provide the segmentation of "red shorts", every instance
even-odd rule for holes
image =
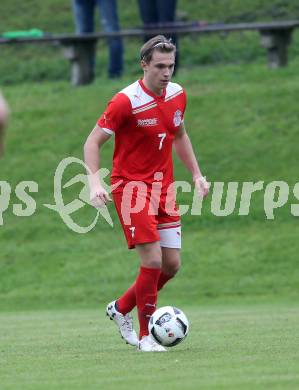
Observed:
[[[160,241],[160,230],[177,228],[175,234],[180,235],[180,216],[175,201],[174,195],[163,194],[156,196],[151,193],[150,188],[144,184],[142,190],[138,189],[134,186],[134,182],[130,182],[131,186],[128,191],[127,185],[121,190],[119,189],[112,194],[117,212],[126,238],[129,249],[133,249],[136,244],[142,244],[151,242]]]

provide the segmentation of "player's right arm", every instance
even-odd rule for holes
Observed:
[[[4,129],[6,125],[8,118],[9,114],[9,110],[6,102],[0,92],[0,159],[4,152]]]
[[[84,159],[85,163],[89,169],[87,173],[88,174],[88,178],[90,190],[90,200],[94,207],[100,207],[104,204],[112,200],[107,192],[103,187],[100,181],[98,171],[100,167],[100,158],[101,154],[100,152],[102,145],[112,136],[106,133],[99,125],[96,125],[87,138],[84,147]]]
[[[97,124],[88,137],[84,147],[84,152],[85,162],[92,174],[91,176],[88,172],[92,203],[96,208],[111,200],[107,192],[100,183],[99,175],[97,174],[100,164],[100,150],[102,146],[110,137],[121,129],[123,124],[128,118],[131,113],[131,103],[127,96],[121,93],[117,93],[108,104],[105,110],[98,121]]]

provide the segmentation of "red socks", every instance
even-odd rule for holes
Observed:
[[[135,281],[129,288],[121,297],[117,299],[116,307],[117,311],[118,311],[124,315],[132,311],[136,304]]]
[[[117,299],[117,310],[120,312],[125,315],[126,314],[132,311],[136,305],[136,304],[135,281],[129,288],[121,297]],[[168,275],[161,271],[158,281],[157,289],[158,291],[162,289],[163,287],[173,276]]]
[[[143,336],[148,335],[148,323],[150,317],[156,309],[157,297],[157,286],[161,270],[160,268],[156,269],[152,268],[147,268],[140,266],[140,272],[136,280],[135,285],[136,300],[140,330],[139,334],[140,340]]]
[[[148,334],[148,322],[150,315],[156,310],[157,295],[157,291],[162,289],[163,286],[173,277],[164,273],[159,269],[140,267],[140,273],[136,280],[122,296],[117,299],[117,310],[125,315],[133,310],[137,302],[137,307],[140,326],[140,338]]]
[[[161,272],[158,282],[158,283],[157,287],[158,291],[162,289],[165,284],[172,278],[174,277],[169,275],[162,272]]]

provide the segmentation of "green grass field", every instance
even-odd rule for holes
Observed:
[[[219,181],[230,182],[263,181],[265,187],[273,181],[285,181],[289,187],[288,202],[274,211],[274,219],[267,219],[264,208],[264,191],[253,193],[249,216],[237,215],[242,191],[239,186],[235,210],[228,217],[216,217],[212,211],[212,193],[205,202],[200,216],[187,213],[183,218],[182,267],[179,274],[161,293],[158,306],[172,304],[182,308],[190,319],[191,329],[187,341],[165,354],[141,354],[124,344],[117,334],[115,326],[103,316],[106,304],[119,295],[136,276],[138,261],[135,251],[128,251],[113,205],[109,209],[115,225],[113,229],[101,219],[89,234],[80,235],[68,229],[58,214],[43,205],[53,203],[53,177],[59,162],[70,155],[81,159],[84,141],[111,96],[139,76],[136,54],[140,41],[126,42],[126,75],[120,80],[108,81],[103,70],[108,59],[100,44],[98,73],[94,84],[76,89],[69,86],[67,65],[56,48],[3,49],[0,61],[0,84],[12,111],[6,139],[6,155],[0,162],[0,196],[3,196],[3,180],[11,189],[9,208],[3,212],[3,224],[0,228],[0,389],[127,389],[131,388],[186,389],[298,389],[298,324],[299,318],[298,217],[291,214],[291,205],[299,202],[292,189],[298,181],[298,105],[299,87],[298,32],[294,36],[288,68],[273,71],[267,70],[265,55],[255,34],[237,36],[204,38],[199,41],[186,37],[181,40],[182,66],[175,80],[185,87],[189,99],[185,122],[204,173],[212,183]],[[188,12],[188,20],[197,19],[233,21],[297,18],[299,10],[295,2],[237,1],[226,2],[181,1],[179,8]],[[36,8],[36,0],[17,6],[16,1],[4,0],[2,30],[36,27],[52,32],[73,31],[69,1],[46,1]],[[31,194],[37,205],[32,216],[16,217],[17,205],[26,208],[14,193],[20,181],[36,181],[39,191]],[[122,26],[139,25],[135,1],[128,0],[121,14]],[[88,204],[71,216],[81,226],[89,225],[96,214]],[[63,192],[65,203],[77,199],[83,184],[77,183]],[[110,169],[114,142],[108,142],[103,149],[102,166]],[[177,180],[192,180],[184,168],[175,158],[175,176]],[[71,166],[65,173],[63,183],[83,171],[83,167]],[[193,194],[179,193],[179,204],[191,204]],[[39,25],[31,26],[32,20],[39,20]]]
[[[14,111],[7,134],[7,149],[5,158],[1,162],[1,179],[8,181],[13,190],[20,180],[35,180],[39,186],[39,192],[32,195],[36,202],[36,212],[30,217],[16,217],[12,205],[20,202],[12,192],[9,209],[3,213],[4,224],[0,229],[1,251],[0,271],[1,389],[10,389],[129,388],[133,386],[152,387],[167,389],[185,388],[246,389],[258,388],[295,389],[299,386],[296,362],[298,331],[298,225],[295,217],[290,214],[290,204],[297,201],[291,192],[287,204],[274,212],[275,220],[267,220],[263,208],[263,193],[254,195],[249,216],[239,217],[237,210],[225,218],[215,217],[211,211],[211,198],[207,199],[201,216],[184,215],[183,265],[179,275],[162,293],[159,305],[173,304],[185,309],[191,323],[191,332],[186,342],[170,351],[167,356],[142,355],[122,344],[112,323],[105,319],[103,313],[106,303],[120,294],[136,275],[138,265],[136,253],[127,250],[113,207],[110,211],[115,223],[114,229],[101,221],[89,234],[79,235],[69,230],[57,214],[43,207],[43,203],[53,203],[53,176],[60,159],[70,156],[82,157],[83,142],[109,97],[130,79],[125,79],[109,84],[99,78],[94,85],[74,90],[65,82],[34,84],[6,87],[4,91]],[[262,65],[238,65],[181,72],[179,80],[186,88],[189,98],[186,123],[204,171],[211,181],[259,181],[285,180],[291,187],[298,181],[297,128],[298,61],[293,61],[288,68],[271,73]],[[73,216],[80,225],[89,224],[95,212],[87,205]],[[66,202],[77,198],[81,185],[74,185],[64,194]],[[111,167],[112,142],[104,148],[103,166]],[[190,179],[184,168],[175,161],[176,179]],[[82,171],[76,166],[67,172],[65,180]],[[180,194],[181,203],[191,202],[190,194]]]
[[[274,220],[266,220],[263,192],[253,194],[249,216],[238,216],[238,201],[234,213],[224,218],[215,216],[211,211],[211,196],[206,200],[201,216],[184,215],[183,219],[184,227],[183,266],[180,277],[172,284],[171,294],[179,290],[178,299],[184,301],[228,297],[298,295],[297,239],[298,233],[297,219],[290,212],[291,203],[298,203],[291,190],[298,179],[297,127],[298,62],[293,61],[288,68],[272,73],[261,65],[244,65],[208,68],[203,71],[182,71],[178,80],[185,86],[189,99],[186,124],[204,172],[211,181],[264,181],[265,185],[274,180],[285,180],[290,187],[289,201],[282,207],[274,210]],[[70,156],[82,157],[82,146],[87,135],[102,111],[108,98],[124,85],[128,84],[129,78],[108,84],[99,78],[96,83],[85,88],[73,89],[66,83],[29,84],[7,87],[4,91],[13,110],[12,119],[7,134],[7,153],[1,163],[1,179],[9,182],[12,192],[8,210],[3,213],[4,224],[1,228],[0,308],[37,308],[78,305],[87,306],[105,302],[123,290],[136,274],[137,260],[134,252],[128,251],[113,206],[110,210],[115,226],[114,230],[101,219],[90,233],[82,235],[72,232],[63,222],[58,214],[44,207],[45,203],[53,204],[53,177],[58,164],[64,158]],[[38,182],[38,193],[31,194],[36,202],[36,211],[31,217],[16,217],[12,206],[21,202],[14,194],[15,186],[24,179]],[[74,220],[82,226],[88,225],[94,217],[94,210],[87,205],[73,215]],[[77,184],[64,191],[65,203],[77,198],[83,185]],[[109,142],[103,149],[103,166],[110,168],[113,142]],[[191,180],[190,176],[179,162],[175,161],[176,180]],[[65,174],[63,182],[84,170],[74,165]],[[191,203],[192,193],[179,195],[180,204]],[[187,279],[194,288],[183,291]]]
[[[274,303],[265,305],[224,304],[220,306],[187,306],[185,310],[191,322],[191,333],[182,344],[166,353],[141,353],[123,343],[116,331],[115,325],[106,319],[102,310],[78,310],[40,311],[12,313],[1,313],[0,360],[1,389],[64,389],[129,389],[133,387],[147,389],[237,389],[298,389],[299,377],[297,364],[299,356],[297,341],[299,336],[298,329],[299,313],[298,306],[289,303],[279,304]]]

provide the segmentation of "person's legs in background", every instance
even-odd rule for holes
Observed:
[[[73,6],[73,12],[76,28],[76,33],[81,34],[94,32],[94,16],[95,0],[73,0],[72,4]],[[91,44],[89,48],[90,77],[91,81],[94,77],[95,73],[95,45]]]
[[[151,1],[145,0],[138,0],[138,3],[140,16],[145,27],[145,29],[148,25],[155,24],[158,22],[157,4],[156,0]]]
[[[158,21],[157,6],[157,1],[155,0],[150,1],[146,0],[138,0],[139,12],[145,29],[150,29],[152,25],[154,25],[159,22]],[[152,38],[154,36],[150,34],[148,34],[144,36],[144,42],[145,42]]]
[[[94,14],[95,0],[73,0],[72,5],[73,3],[73,11],[77,33],[89,33],[94,31]]]
[[[119,25],[117,7],[117,0],[96,0],[99,6],[102,25],[105,32],[114,32],[120,30]],[[108,39],[109,51],[109,63],[108,72],[110,78],[120,77],[122,75],[123,67],[123,43],[120,37],[112,38]]]
[[[156,24],[166,24],[175,22],[176,12],[177,0],[138,0],[140,16],[143,22],[145,29],[150,29]],[[167,37],[172,39],[173,43],[177,46],[176,59],[176,64],[175,69],[179,68],[178,67],[178,42],[177,38],[175,34],[169,35],[165,34]],[[147,34],[144,38],[145,42],[155,35]]]
[[[158,0],[156,1],[157,7],[158,19],[158,23],[171,23],[175,21],[177,0]]]
[[[175,22],[176,16],[176,12],[177,0],[157,0],[157,4],[158,18],[159,18],[158,23],[162,23],[160,24],[167,23],[171,23]],[[175,44],[177,49],[176,52],[176,61],[175,70],[179,69],[178,68],[179,62],[179,58],[178,41],[177,37],[175,34],[169,35],[166,34],[167,37],[171,38],[173,43]]]

